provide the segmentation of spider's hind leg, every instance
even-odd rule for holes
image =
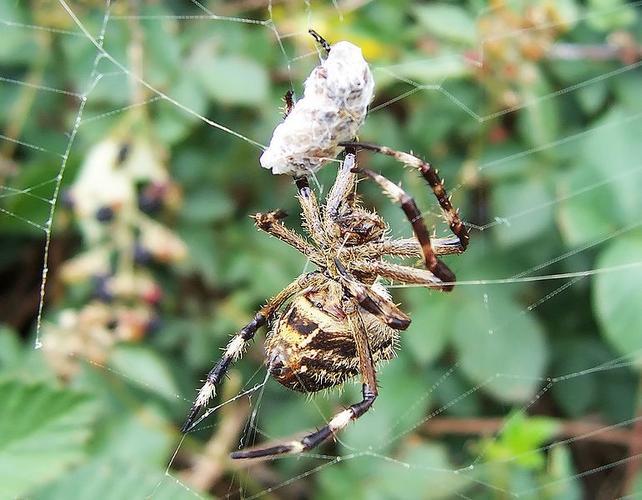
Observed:
[[[236,451],[231,454],[231,458],[236,459],[261,458],[287,454],[296,454],[314,448],[347,426],[350,422],[359,418],[372,406],[378,394],[374,365],[364,322],[358,310],[357,304],[353,302],[354,310],[348,317],[355,339],[356,348],[359,360],[362,377],[362,400],[350,406],[346,409],[338,413],[322,428],[305,436],[300,440],[269,447]]]
[[[227,372],[232,363],[240,358],[247,345],[253,338],[258,329],[268,322],[285,302],[290,299],[293,295],[306,288],[318,280],[319,274],[315,272],[300,277],[271,299],[256,314],[253,319],[238,332],[229,342],[222,357],[210,371],[207,375],[203,385],[199,391],[195,400],[181,429],[183,433],[189,432],[200,421],[199,417],[210,401],[216,394],[216,388]]]

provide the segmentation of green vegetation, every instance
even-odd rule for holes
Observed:
[[[103,0],[67,1],[0,2],[0,498],[192,498],[196,496],[296,498],[446,498],[458,494],[477,499],[530,498],[610,498],[642,491],[636,458],[640,453],[642,314],[642,165],[642,74],[640,70],[642,13],[638,3],[621,0],[503,1],[402,2],[272,2],[207,2],[207,8],[226,19],[209,18],[196,2]],[[179,429],[202,378],[232,334],[250,320],[257,308],[307,268],[303,256],[255,229],[248,214],[280,208],[291,214],[285,223],[300,231],[293,181],[260,168],[258,144],[266,144],[281,115],[281,97],[291,86],[301,96],[303,81],[318,61],[307,27],[313,27],[330,41],[348,40],[362,47],[376,79],[376,97],[359,139],[417,153],[437,167],[472,233],[468,252],[445,259],[462,282],[449,295],[417,287],[390,289],[414,322],[403,335],[398,358],[379,369],[380,395],[372,411],[313,454],[259,463],[252,468],[227,460],[228,452],[267,440],[278,441],[323,424],[339,407],[359,400],[359,384],[313,398],[286,390],[271,379],[263,384],[262,331],[221,389],[215,405],[251,391],[217,410],[182,441]],[[434,198],[419,176],[386,158],[362,153],[359,160],[411,191],[438,236],[448,234]],[[367,204],[386,217],[396,237],[413,234],[402,213],[371,182],[359,184]],[[40,350],[34,348],[46,233],[51,236]],[[318,188],[327,192],[336,168],[332,163],[318,173]]]

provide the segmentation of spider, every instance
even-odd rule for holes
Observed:
[[[300,276],[271,299],[256,314],[229,342],[222,357],[210,371],[193,404],[182,430],[188,432],[207,415],[199,416],[216,393],[216,387],[234,361],[239,359],[248,343],[260,327],[268,325],[272,328],[265,342],[266,362],[270,375],[287,388],[306,393],[311,393],[339,385],[360,373],[362,380],[362,400],[335,415],[325,426],[301,439],[274,446],[236,451],[231,454],[233,459],[267,457],[304,452],[318,445],[364,414],[372,405],[378,395],[375,365],[394,356],[398,332],[407,328],[412,319],[393,303],[388,293],[378,280],[384,278],[407,284],[418,284],[444,291],[452,290],[456,276],[437,256],[463,253],[469,241],[468,232],[446,194],[443,183],[431,165],[412,155],[381,146],[351,141],[342,143],[346,153],[324,204],[320,205],[305,176],[295,179],[307,238],[286,227],[282,221],[286,214],[280,210],[252,215],[256,227],[290,245],[306,256],[319,269]],[[455,237],[431,239],[423,219],[413,199],[400,187],[374,171],[356,166],[356,151],[360,148],[390,156],[402,163],[418,170],[431,187]],[[376,182],[391,199],[400,204],[413,228],[415,238],[394,240],[389,237],[388,225],[381,216],[362,207],[356,191],[356,180],[359,173]],[[385,262],[384,256],[421,257],[426,269]]]

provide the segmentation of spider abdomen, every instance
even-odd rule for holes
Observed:
[[[287,388],[302,392],[313,392],[339,385],[361,372],[353,333],[340,301],[334,302],[327,294],[310,292],[299,296],[294,299],[275,323],[274,328],[265,343],[269,371],[276,380]],[[396,331],[384,325],[368,312],[361,311],[367,331],[373,361],[376,363],[394,358],[398,335]]]

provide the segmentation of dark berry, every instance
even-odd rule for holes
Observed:
[[[156,333],[162,328],[163,324],[162,320],[159,315],[155,315],[151,317],[146,326],[146,333],[148,334],[152,334]]]
[[[129,155],[129,154],[131,147],[129,143],[124,143],[121,147],[118,153],[118,155],[116,161],[117,165],[119,165],[126,161]]]
[[[152,259],[152,255],[150,251],[139,243],[136,243],[134,247],[134,259],[135,263],[141,265],[145,265],[150,263]]]
[[[74,207],[74,199],[72,194],[70,190],[68,189],[64,189],[61,195],[61,203],[64,208],[69,209],[73,209]]]
[[[99,300],[105,302],[110,302],[113,300],[113,296],[108,288],[108,276],[94,276],[93,281],[94,283],[93,296]]]
[[[161,209],[163,204],[162,197],[158,195],[158,193],[149,190],[145,190],[139,194],[138,199],[138,205],[140,210],[145,213],[149,214],[153,214],[157,212]]]
[[[112,208],[108,206],[103,206],[96,211],[95,216],[98,221],[104,223],[112,221],[114,217],[114,212]]]

